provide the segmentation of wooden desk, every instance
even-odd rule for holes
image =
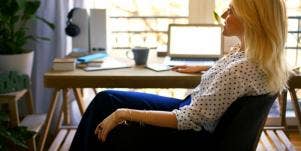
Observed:
[[[177,73],[173,71],[156,72],[142,67],[131,67],[133,68],[116,69],[112,70],[92,71],[87,72],[79,69],[69,72],[58,72],[50,71],[44,74],[44,83],[45,87],[52,88],[58,88],[62,89],[67,88],[94,88],[98,87],[107,88],[191,88],[195,86],[199,83],[200,79],[200,74],[187,74]]]
[[[44,132],[41,137],[39,144],[39,150],[43,150],[46,139],[52,119],[53,115],[57,102],[57,97],[60,90],[63,90],[64,101],[63,104],[63,109],[66,111],[64,108],[68,108],[67,98],[67,91],[70,87],[74,93],[81,112],[82,113],[85,111],[81,93],[79,88],[99,88],[97,87],[106,88],[192,88],[196,86],[200,81],[200,74],[187,74],[179,73],[171,71],[157,72],[150,70],[140,66],[134,66],[131,68],[117,69],[111,70],[107,70],[88,72],[79,69],[74,71],[64,72],[60,72],[50,71],[44,74],[44,85],[49,88],[53,88],[54,90],[47,115]],[[151,54],[150,61],[157,62],[162,61],[162,58],[155,58],[155,54]],[[121,58],[130,63],[134,63],[130,60],[126,60],[125,58]],[[69,122],[67,118],[67,123]]]

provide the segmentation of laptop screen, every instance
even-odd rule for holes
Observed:
[[[208,58],[217,58],[221,57],[223,51],[222,30],[222,26],[218,25],[204,24],[170,24],[168,32],[168,52],[170,57],[176,57],[195,58],[199,58],[203,57]]]

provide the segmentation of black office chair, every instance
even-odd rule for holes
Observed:
[[[165,134],[166,131],[162,131],[163,134],[158,137],[151,134],[145,134],[144,132],[140,132],[139,126],[128,126],[128,131],[122,131],[122,128],[117,128],[111,132],[117,134],[116,136],[121,136],[116,138],[111,143],[119,149],[115,150],[188,150],[195,149],[193,150],[216,151],[252,151],[256,150],[259,139],[269,112],[272,105],[276,98],[276,94],[272,96],[268,95],[262,95],[258,96],[248,96],[240,98],[231,104],[230,106],[220,119],[220,120],[215,130],[212,134],[208,132],[203,134],[202,140],[196,140],[197,137],[191,137],[188,135],[196,135],[193,130],[186,132],[171,130]],[[181,139],[175,141],[171,136],[176,136]],[[157,134],[163,128],[158,128]],[[134,134],[131,140],[131,138],[127,137]]]
[[[258,96],[253,96],[243,97],[235,101],[227,110],[221,118],[213,134],[213,140],[212,144],[215,144],[216,150],[229,151],[252,151],[256,150],[260,137],[262,131],[269,112],[271,107],[276,99],[276,95],[270,96],[272,95],[262,95]]]

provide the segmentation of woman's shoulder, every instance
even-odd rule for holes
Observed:
[[[227,69],[231,71],[232,72],[238,73],[241,74],[248,74],[252,73],[253,74],[258,73],[262,73],[262,70],[260,70],[259,66],[255,63],[251,61],[244,57],[242,57],[237,59],[232,61],[232,62],[227,65]]]

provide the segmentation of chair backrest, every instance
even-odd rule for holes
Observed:
[[[223,115],[220,120],[213,134],[213,142],[217,148],[217,150],[228,151],[251,151],[256,150],[257,145],[262,131],[269,112],[272,105],[276,98],[276,95],[273,96],[265,94],[265,95],[254,96],[250,96],[242,97],[235,101],[231,105]]]

